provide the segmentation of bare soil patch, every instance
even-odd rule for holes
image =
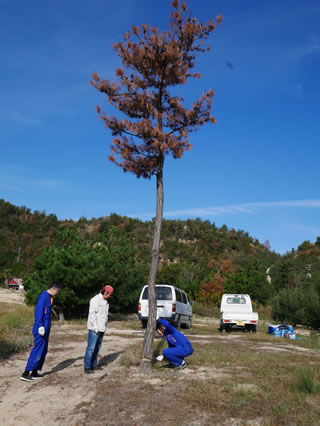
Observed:
[[[49,349],[43,371],[45,378],[32,383],[20,381],[20,376],[24,370],[29,352],[16,354],[9,359],[0,363],[0,424],[13,425],[34,425],[43,424],[50,425],[79,424],[84,417],[82,407],[87,408],[94,401],[98,382],[105,379],[112,374],[113,370],[118,363],[120,355],[132,344],[142,339],[122,338],[118,336],[114,339],[112,335],[114,329],[109,328],[104,339],[99,362],[104,367],[103,371],[96,372],[92,375],[83,375],[83,359],[87,341],[87,330],[74,325],[63,325],[55,324],[52,328],[49,345]],[[66,334],[71,336],[68,340],[64,339]],[[81,332],[82,338],[78,337]],[[73,332],[75,339],[72,338]]]
[[[16,290],[4,288],[0,288],[0,302],[11,303],[24,304],[25,292],[20,290]]]

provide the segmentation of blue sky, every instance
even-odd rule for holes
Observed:
[[[208,88],[215,89],[214,112],[218,124],[205,126],[189,137],[193,148],[180,160],[167,159],[165,165],[165,196],[164,217],[170,219],[199,218],[237,229],[243,229],[261,242],[269,240],[273,250],[282,254],[295,248],[305,240],[315,241],[320,232],[319,158],[320,154],[320,78],[320,2],[316,0],[215,0],[188,0],[188,5],[200,22],[223,14],[224,20],[210,38],[211,51],[198,58],[196,70],[202,73],[203,79],[191,81],[179,92],[189,100],[197,99]],[[16,205],[56,214],[60,220],[107,216],[112,213],[148,220],[155,215],[155,180],[143,180],[122,171],[106,159],[110,152],[111,135],[97,118],[96,105],[106,106],[106,98],[88,85],[92,72],[96,71],[103,78],[113,79],[119,60],[112,47],[132,25],[148,23],[166,30],[171,0],[123,0],[119,2],[108,0],[29,0],[0,0],[0,138],[1,144],[0,167],[0,197]]]

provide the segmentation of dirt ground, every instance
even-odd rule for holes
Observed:
[[[133,334],[133,330],[119,330],[110,325],[105,335],[99,359],[99,364],[104,366],[104,370],[91,375],[83,375],[83,359],[87,341],[87,330],[85,326],[54,323],[51,330],[48,352],[42,373],[46,376],[42,379],[32,382],[25,382],[20,380],[20,376],[25,367],[30,352],[16,354],[9,359],[0,362],[0,424],[10,425],[50,425],[81,424],[85,417],[85,413],[79,407],[83,407],[87,409],[94,400],[98,382],[108,379],[119,366],[119,357],[125,349],[143,338],[142,332],[135,337],[129,338],[124,336]],[[23,292],[19,291],[0,289],[0,302],[15,303],[23,303],[24,298]],[[117,334],[116,338],[112,337],[115,332]]]
[[[0,288],[0,302],[13,303],[24,304],[24,291],[8,289],[4,288]]]
[[[225,372],[217,369],[188,368],[178,372],[165,365],[151,376],[141,376],[136,367],[124,368],[121,363],[121,354],[130,346],[142,341],[144,331],[127,328],[122,324],[110,321],[100,353],[99,363],[104,369],[91,375],[83,375],[83,358],[86,347],[87,331],[85,326],[73,325],[66,323],[54,323],[51,332],[48,352],[43,371],[45,378],[30,383],[21,381],[20,376],[25,367],[29,352],[19,353],[6,360],[0,362],[0,423],[7,426],[32,425],[160,425],[176,425],[239,424],[234,418],[220,424],[218,412],[215,420],[206,418],[206,411],[200,411],[191,404],[186,405],[179,391],[179,383],[189,382],[192,387],[192,379],[203,380],[223,378]],[[190,336],[191,343],[209,341],[215,344],[221,339],[239,339],[239,335]],[[0,301],[23,303],[22,293],[10,291],[10,298],[7,290],[0,289]],[[259,351],[293,351],[292,346],[260,344]],[[304,348],[296,349],[302,352]],[[257,420],[254,424],[261,424]]]

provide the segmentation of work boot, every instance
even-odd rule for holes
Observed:
[[[85,368],[84,371],[85,374],[92,374],[95,372],[90,368]]]

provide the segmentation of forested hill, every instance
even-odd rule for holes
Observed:
[[[270,268],[270,275],[276,283],[279,288],[287,287],[288,288],[292,288],[314,285],[319,289],[319,295],[320,293],[320,238],[319,236],[314,244],[309,241],[304,241],[297,249],[287,253],[277,262]]]
[[[17,207],[0,199],[0,275],[2,279],[9,276],[23,277],[28,288],[35,288],[32,294],[37,294],[44,284],[55,278],[61,279],[68,289],[64,297],[79,296],[78,304],[87,303],[88,296],[107,281],[117,287],[117,297],[113,301],[113,305],[119,311],[135,309],[140,290],[147,282],[153,234],[153,221],[143,221],[126,217],[122,217],[114,213],[107,217],[89,219],[81,218],[77,221],[67,220],[58,220],[55,215],[49,215],[23,207]],[[255,301],[265,304],[282,289],[299,288],[315,288],[320,290],[320,237],[315,243],[303,242],[297,249],[283,256],[269,250],[267,244],[262,244],[243,230],[228,229],[226,225],[218,227],[208,221],[196,220],[163,220],[160,260],[157,278],[157,282],[173,284],[185,289],[194,300],[212,304],[218,303],[223,292],[249,293]],[[79,285],[83,294],[79,294]],[[132,295],[129,301],[127,294]]]
[[[62,230],[76,230],[82,237],[99,240],[99,235],[112,227],[116,227],[130,239],[134,242],[137,252],[137,256],[147,264],[149,263],[150,254],[153,232],[153,221],[143,222],[139,220],[113,214],[109,216],[88,220],[82,217],[79,221],[66,220],[68,221],[58,220],[54,214],[48,215],[44,212],[36,211],[32,212],[27,207],[17,207],[0,199],[0,274],[6,271],[15,276],[25,275],[32,272],[35,258],[41,254],[48,246],[58,244]],[[196,220],[164,220],[161,241],[161,252],[160,267],[181,264],[192,266],[194,275],[204,275],[210,263],[224,263],[228,260],[234,267],[246,265],[250,259],[259,259],[266,265],[271,265],[279,256],[269,250],[246,232],[240,230],[228,229],[225,225],[219,228],[208,221]]]
[[[109,216],[89,220],[82,218],[77,221],[61,221],[55,216],[31,210],[25,207],[17,207],[0,199],[0,277],[3,283],[7,276],[23,277],[28,303],[35,303],[36,298],[47,284],[56,279],[62,282],[63,289],[56,301],[56,306],[70,318],[84,314],[89,299],[107,282],[116,289],[112,302],[113,312],[135,312],[142,287],[147,283],[153,233],[153,221],[146,222],[113,214]],[[186,290],[198,306],[213,306],[218,303],[223,293],[248,293],[255,302],[263,304],[271,302],[274,316],[278,320],[318,327],[320,323],[319,309],[320,303],[320,236],[314,244],[306,240],[295,250],[283,256],[269,250],[268,244],[262,244],[244,231],[228,229],[226,225],[218,227],[208,221],[196,220],[164,220],[161,241],[161,249],[157,283],[173,284]],[[307,318],[305,312],[311,313]]]

